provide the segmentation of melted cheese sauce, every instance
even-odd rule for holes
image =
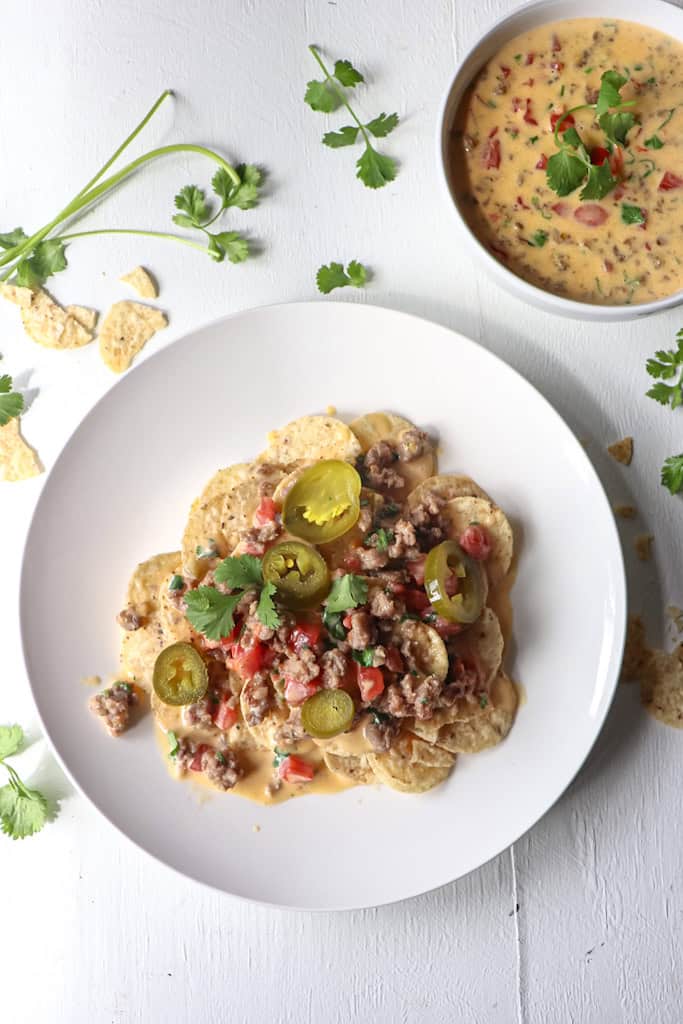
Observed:
[[[542,289],[575,300],[599,304],[643,303],[670,295],[683,286],[683,44],[664,34],[633,22],[578,19],[544,25],[510,41],[482,68],[463,98],[452,137],[450,159],[460,208],[473,233],[509,270]],[[542,164],[557,151],[550,122],[551,114],[560,114],[580,104],[596,102],[602,72],[615,69],[630,79],[621,91],[622,100],[636,100],[632,109],[639,123],[628,133],[620,185],[599,201],[580,201],[579,190],[561,198],[548,187]],[[575,126],[587,149],[606,146],[605,136],[595,122],[592,109],[574,113]],[[644,226],[624,223],[623,204],[640,208],[646,218]],[[658,149],[644,144],[655,136],[663,144]],[[677,180],[680,184],[668,190],[659,185]]]

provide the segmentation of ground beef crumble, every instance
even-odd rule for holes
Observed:
[[[354,650],[362,650],[369,646],[373,643],[375,636],[375,632],[370,614],[366,611],[362,610],[355,610],[350,613],[349,618],[350,625],[347,637],[347,641]]]
[[[112,736],[119,736],[129,725],[131,709],[137,702],[137,697],[131,683],[117,682],[111,687],[92,697],[89,702],[90,709],[94,714],[103,718],[103,723]]]
[[[143,625],[142,618],[136,609],[132,606],[128,606],[119,612],[116,618],[119,625],[126,631],[136,631]]]
[[[379,441],[371,447],[365,455],[363,465],[365,479],[370,486],[380,491],[387,490],[400,489],[404,487],[404,479],[394,466],[399,457],[395,448],[388,441]]]
[[[341,650],[337,648],[324,652],[321,658],[321,672],[322,684],[325,689],[336,689],[340,688],[345,678],[351,663],[347,655]]]

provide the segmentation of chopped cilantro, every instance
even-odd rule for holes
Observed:
[[[342,612],[366,603],[368,594],[368,584],[362,577],[351,574],[346,574],[334,580],[326,602],[326,608],[328,612]]]
[[[646,217],[642,209],[638,206],[622,203],[621,206],[621,219],[623,223],[628,225],[635,224],[644,224],[646,220]]]
[[[169,746],[168,756],[173,759],[176,757],[179,749],[179,740],[176,733],[170,729],[167,733],[167,739]]]
[[[195,549],[195,556],[199,559],[211,559],[218,556],[218,551],[214,540],[210,538],[208,545],[205,547],[201,545],[197,545]]]
[[[180,590],[184,588],[184,581],[182,575],[174,574],[171,578],[168,587],[169,591],[175,591]]]
[[[374,652],[374,647],[368,647],[360,651],[356,650],[352,651],[352,658],[359,664],[364,667],[372,667],[373,665],[375,650]]]
[[[486,694],[482,694],[480,698],[479,704],[482,709],[486,708],[488,704],[488,698]]]
[[[539,228],[528,240],[528,245],[541,248],[546,244],[548,237],[548,232],[547,232]]]
[[[664,144],[657,134],[655,134],[644,141],[644,146],[650,149],[657,150],[662,149]]]
[[[343,612],[330,612],[327,606],[323,606],[322,618],[323,624],[333,638],[342,641],[346,640],[346,632],[342,624]]]

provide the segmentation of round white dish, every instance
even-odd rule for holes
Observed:
[[[518,35],[544,24],[574,18],[604,17],[641,23],[683,41],[683,9],[665,0],[601,0],[596,4],[595,0],[539,0],[517,9],[496,24],[476,42],[461,62],[444,98],[438,122],[437,157],[448,202],[453,211],[459,236],[467,250],[496,282],[517,297],[551,313],[584,320],[608,322],[632,320],[683,304],[683,291],[649,303],[604,306],[567,299],[543,290],[517,276],[494,257],[472,232],[461,214],[457,199],[457,181],[448,158],[449,137],[464,91],[481,68],[504,44]]]
[[[89,413],[69,441],[46,481],[26,542],[20,601],[25,661],[40,717],[61,762],[76,785],[116,827],[147,852],[185,875],[234,895],[281,906],[315,909],[359,908],[397,901],[435,888],[476,868],[513,842],[547,811],[570,783],[596,739],[612,699],[621,660],[625,623],[625,586],[621,550],[610,506],[584,450],[556,412],[526,380],[483,348],[444,327],[387,309],[331,302],[271,306],[234,315],[171,345],[124,377]],[[268,430],[304,413],[324,410],[330,402],[345,416],[388,406],[439,434],[442,469],[467,471],[500,502],[515,526],[519,566],[513,594],[514,636],[506,666],[527,694],[510,735],[498,748],[459,760],[448,782],[426,795],[407,796],[379,787],[356,788],[330,797],[309,796],[271,808],[174,781],[167,772],[148,719],[113,741],[85,708],[91,691],[79,680],[116,673],[119,631],[115,621],[132,567],[153,553],[177,549],[189,504],[216,468],[258,453]]]

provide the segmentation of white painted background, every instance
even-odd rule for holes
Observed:
[[[682,506],[657,484],[662,458],[683,446],[683,414],[672,415],[645,398],[644,357],[671,341],[683,318],[676,311],[633,326],[593,326],[556,319],[527,308],[486,281],[460,253],[435,166],[436,114],[456,62],[483,29],[513,5],[506,0],[421,0],[214,0],[3,0],[0,39],[3,101],[0,105],[0,227],[36,228],[79,189],[165,86],[178,93],[149,128],[144,148],[170,141],[205,142],[236,158],[268,167],[268,196],[256,211],[233,216],[262,243],[263,255],[243,266],[213,265],[199,255],[168,244],[104,239],[72,245],[69,270],[53,286],[59,300],[106,307],[123,294],[116,278],[140,261],[155,269],[172,324],[144,355],[217,315],[264,303],[315,298],[314,269],[331,259],[361,258],[375,270],[368,292],[343,297],[401,308],[453,326],[501,355],[539,387],[583,439],[613,499],[637,504],[643,522],[623,526],[632,608],[645,611],[654,640],[664,640],[664,605],[683,602]],[[622,687],[595,750],[573,786],[541,823],[512,849],[464,880],[410,903],[376,911],[336,916],[276,912],[238,903],[178,878],[127,844],[71,789],[41,739],[23,756],[22,767],[62,806],[58,818],[37,837],[14,844],[0,835],[0,968],[3,1022],[62,1024],[328,1022],[516,1024],[676,1024],[680,1019],[683,876],[680,773],[683,737],[646,717],[634,689]],[[27,341],[11,308],[0,310],[2,367],[39,395],[23,424],[48,467],[89,407],[114,381],[92,348],[68,354],[45,351]],[[316,73],[305,46],[311,41],[360,65],[371,84],[357,99],[367,115],[397,109],[403,122],[384,148],[402,160],[396,183],[374,194],[355,181],[351,151],[329,151],[318,142],[328,122],[302,104],[305,82]],[[44,478],[0,489],[2,668],[0,719],[35,727],[35,719],[19,648],[16,611],[19,565],[26,524]],[[208,184],[211,171],[202,161],[175,159],[146,170],[89,218],[89,225],[167,227],[175,189],[189,181]],[[606,458],[604,444],[628,432],[637,438],[634,464],[625,470]],[[630,538],[647,527],[656,535],[654,562],[635,564]],[[79,595],[55,593],[77,613]]]

